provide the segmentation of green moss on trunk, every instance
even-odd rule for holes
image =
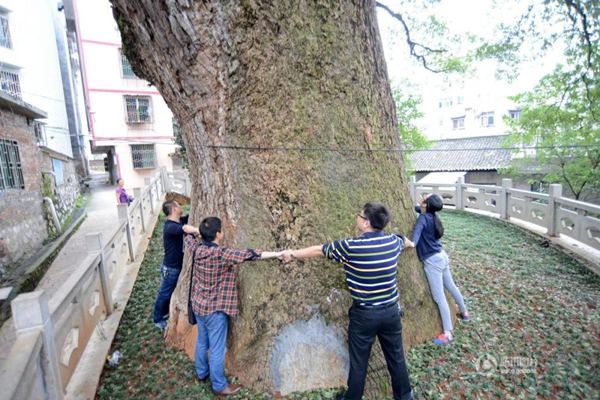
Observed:
[[[395,214],[389,230],[410,236],[415,219],[403,169],[403,157],[397,153],[239,151],[210,148],[206,145],[312,147],[373,149],[400,147],[394,106],[381,45],[373,2],[309,1],[265,1],[177,3],[161,6],[146,0],[113,0],[128,56],[136,74],[156,84],[180,123],[187,148],[193,184],[192,223],[198,223],[204,216],[215,215],[225,220],[226,245],[274,250],[308,246],[355,235],[355,215],[366,201],[382,201]],[[239,269],[241,316],[233,323],[229,345],[230,369],[244,383],[263,390],[272,389],[269,374],[270,353],[275,336],[297,319],[308,320],[316,312],[345,331],[350,300],[346,292],[341,267],[323,259],[283,266],[275,262],[245,265]],[[421,266],[413,252],[401,256],[399,278],[402,302],[407,310],[404,333],[406,345],[429,339],[441,329],[437,309],[433,303]],[[381,391],[380,381],[387,378],[386,364],[378,347],[373,353],[367,387],[373,397]],[[175,313],[184,312],[187,299],[187,282],[176,291]],[[167,336],[170,343],[183,346],[188,331],[173,328]]]

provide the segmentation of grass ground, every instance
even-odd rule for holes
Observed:
[[[600,279],[568,255],[554,248],[540,246],[541,239],[494,219],[461,212],[446,212],[441,215],[446,227],[445,246],[452,260],[454,277],[465,298],[472,315],[472,322],[459,324],[455,330],[455,341],[450,345],[439,348],[428,342],[414,347],[406,354],[410,376],[418,398],[445,399],[600,399]],[[159,281],[158,267],[162,257],[162,218],[147,252],[130,300],[113,344],[113,349],[122,352],[124,356],[117,365],[106,365],[96,397],[103,399],[213,399],[209,386],[196,381],[193,363],[184,353],[164,346],[162,336],[152,325],[151,312]],[[290,399],[317,400],[335,398],[335,392],[331,390],[294,394]],[[268,395],[244,390],[234,399],[268,399]]]

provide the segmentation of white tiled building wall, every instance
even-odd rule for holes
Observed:
[[[116,155],[115,162],[118,167],[118,175],[124,179],[126,188],[143,187],[145,178],[150,178],[157,168],[135,168],[132,153],[132,145],[143,144],[154,146],[154,158],[156,167],[166,166],[169,171],[173,168],[172,160],[168,155],[174,153],[176,147],[173,140],[173,115],[155,87],[149,85],[147,81],[133,77],[124,77],[120,50],[121,46],[120,33],[114,20],[109,0],[75,0],[79,31],[82,47],[90,104],[90,114],[93,127],[93,140],[96,146],[102,148],[113,147]],[[151,110],[151,119],[142,123],[128,123],[126,119],[125,96],[150,96]]]
[[[72,151],[57,47],[53,19],[53,12],[58,12],[55,2],[48,0],[0,0],[0,14],[8,18],[13,49],[0,48],[0,60],[3,70],[9,70],[18,73],[21,87],[23,101],[32,105],[48,113],[48,118],[40,121],[46,124],[46,130],[48,147],[72,158]]]

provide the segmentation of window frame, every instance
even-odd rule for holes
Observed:
[[[130,147],[131,149],[132,163],[134,170],[149,169],[157,169],[157,159],[156,148],[155,144],[149,143],[139,143],[137,144],[131,144]],[[150,166],[145,164],[146,160],[143,154],[141,155],[141,159],[139,158],[139,154],[145,151],[149,150],[150,147],[152,150],[152,165]],[[138,151],[135,150],[136,147],[141,147],[143,146],[147,146],[144,150],[143,148]],[[141,162],[141,166],[136,166],[136,162],[139,163]]]
[[[465,116],[461,116],[463,117],[450,118],[452,119],[452,129],[454,130],[458,130],[465,129]],[[463,123],[458,126],[457,127],[457,122],[461,122]]]
[[[20,100],[22,99],[22,93],[20,83],[20,76],[17,70],[0,68],[0,91],[5,93]]]
[[[509,110],[509,117],[516,122],[518,122],[521,120],[522,110],[518,109],[513,109]]]
[[[130,63],[126,56],[122,50],[122,48],[118,48],[120,63],[120,70],[121,78],[126,79],[135,79],[139,80],[140,78],[134,73]],[[131,75],[125,73],[127,68],[130,71]]]
[[[52,166],[53,171],[55,176],[55,185],[58,186],[62,186],[65,184],[64,179],[64,164],[62,160],[54,158],[51,158]]]
[[[4,139],[0,139],[0,191],[13,190],[25,190],[25,182],[22,169],[22,163],[19,150],[19,144],[17,140]]]
[[[148,95],[123,95],[125,118],[126,123],[131,124],[140,124],[153,123],[153,117],[152,96]],[[141,115],[139,109],[140,108],[139,101],[141,99],[148,99],[147,112],[147,119],[142,121]],[[137,112],[137,116],[135,120],[130,118],[133,114],[129,112],[128,100],[135,99],[136,103],[135,108]]]
[[[0,46],[12,50],[13,48],[12,36],[10,30],[9,20],[6,15],[0,14]]]
[[[37,145],[41,147],[48,147],[46,131],[45,130],[46,124],[40,121],[34,121],[33,124],[34,131],[34,135],[36,139]]]
[[[482,112],[480,116],[480,119],[481,127],[491,127],[495,126],[495,112],[493,111],[489,111],[487,112]],[[487,119],[487,123],[484,123],[484,118]],[[491,119],[491,124],[490,121],[490,117]]]
[[[453,106],[453,98],[451,97],[447,97],[445,98],[441,98],[438,103],[439,107],[440,108],[444,108]]]

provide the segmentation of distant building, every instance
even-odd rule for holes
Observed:
[[[469,81],[464,85],[456,85],[435,91],[435,94],[427,95],[423,100],[423,109],[426,115],[425,119],[419,121],[419,125],[427,137],[432,140],[454,139],[470,137],[495,136],[507,134],[508,128],[502,117],[512,118],[516,120],[520,119],[521,111],[520,105],[507,98],[511,94],[516,94],[508,92],[511,88],[493,81],[488,82],[485,87],[481,86],[483,81],[477,81]]]
[[[74,19],[78,35],[92,137],[91,153],[105,155],[113,184],[120,177],[124,178],[127,187],[143,187],[145,178],[149,178],[158,166],[166,166],[168,170],[173,171],[173,163],[169,155],[174,153],[176,146],[173,140],[173,115],[157,90],[146,81],[136,76],[122,50],[120,33],[112,14],[111,6],[108,0],[86,1],[66,1],[69,16]]]
[[[418,182],[439,183],[455,183],[458,176],[464,176],[464,183],[501,186],[502,179],[509,177],[497,171],[509,166],[512,156],[512,150],[502,148],[505,135],[499,135],[434,141],[432,147],[426,151],[415,152],[409,155],[412,169]],[[524,181],[514,182],[513,187],[525,190],[531,190],[531,186]]]
[[[1,79],[0,90],[43,110],[47,113],[47,118],[41,120],[37,131],[40,136],[40,144],[66,156],[76,162],[80,176],[87,176],[87,161],[85,157],[85,141],[83,137],[87,132],[87,123],[83,109],[83,100],[78,93],[78,67],[72,58],[73,49],[69,47],[69,42],[64,14],[57,7],[57,3],[51,0],[0,0],[0,69]]]
[[[2,245],[0,263],[14,263],[38,249],[50,233],[58,231],[74,211],[79,193],[79,179],[87,174],[84,136],[87,132],[86,115],[81,113],[83,100],[77,89],[78,70],[69,42],[65,17],[55,2],[50,0],[0,0],[0,210],[0,241]],[[55,225],[53,215],[59,221]]]

